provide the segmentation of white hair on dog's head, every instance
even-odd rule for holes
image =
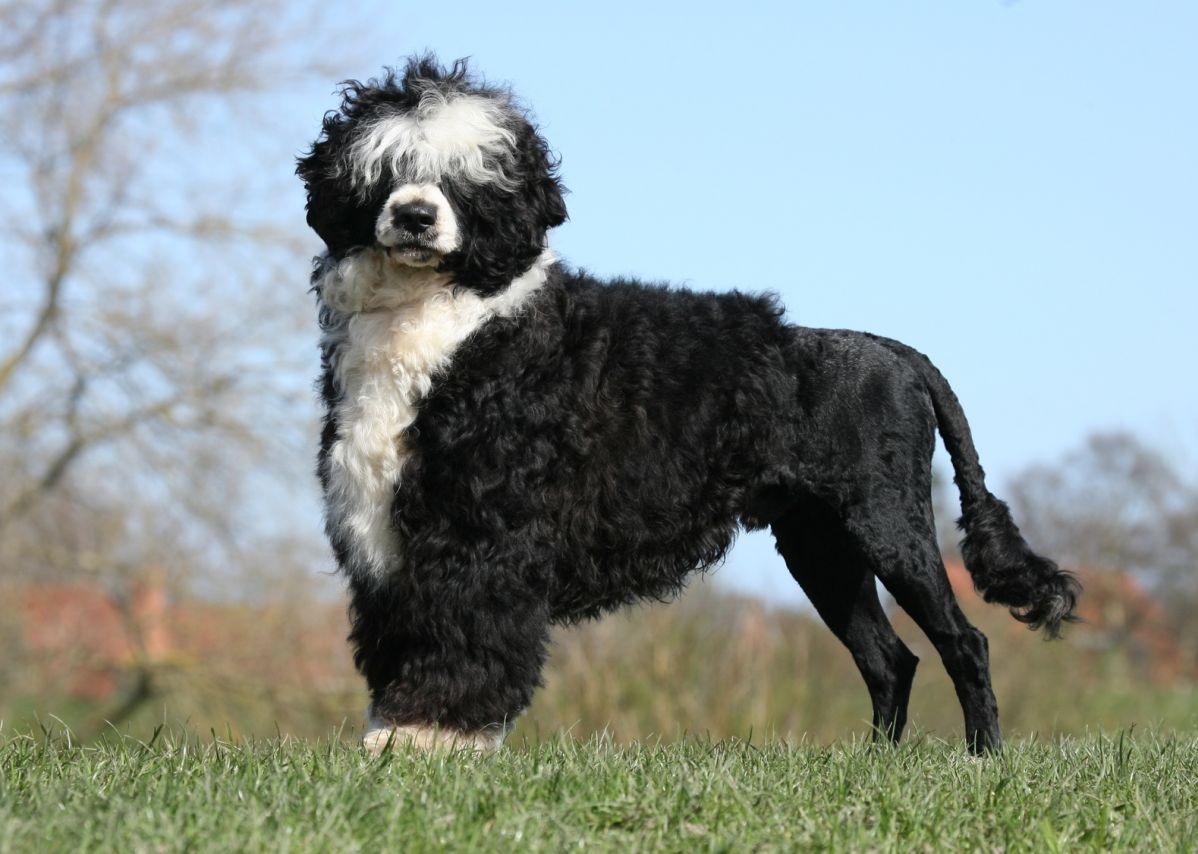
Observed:
[[[478,184],[499,184],[510,188],[514,183],[505,172],[504,163],[516,141],[509,106],[493,97],[465,94],[448,94],[432,88],[423,95],[417,108],[408,112],[381,115],[358,130],[357,139],[345,149],[343,166],[356,190],[367,191],[388,170],[412,183],[435,183],[448,176]]]

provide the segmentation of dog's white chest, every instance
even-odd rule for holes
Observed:
[[[393,502],[409,454],[403,432],[415,421],[420,401],[427,395],[438,372],[446,368],[458,347],[491,317],[511,314],[543,282],[552,257],[547,252],[540,262],[502,294],[488,299],[444,287],[408,289],[409,300],[383,308],[345,314],[326,334],[334,383],[340,395],[335,411],[337,431],[327,457],[326,524],[348,546],[350,565],[344,568],[354,574],[381,579],[402,561],[402,548],[393,521]],[[361,283],[346,280],[345,274],[356,268],[332,270],[320,284],[325,294],[359,287]]]
[[[430,390],[435,374],[447,364],[455,349],[477,326],[481,318],[477,311],[466,310],[446,293],[423,302],[390,310],[350,316],[333,360],[334,380],[342,396],[337,406],[337,436],[328,458],[329,487],[327,496],[329,520],[348,540],[356,568],[381,575],[394,565],[401,551],[392,520],[393,499],[408,455],[402,433],[415,421],[418,403]]]

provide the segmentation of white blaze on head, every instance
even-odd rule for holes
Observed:
[[[436,183],[449,174],[473,183],[512,184],[501,168],[515,142],[510,109],[505,103],[490,97],[428,91],[414,111],[382,116],[365,126],[347,151],[345,164],[355,187],[363,191],[377,182],[386,168],[410,183]]]

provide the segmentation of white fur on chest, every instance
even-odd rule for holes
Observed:
[[[446,368],[458,347],[492,317],[513,315],[544,282],[553,257],[547,250],[532,268],[499,295],[485,298],[463,289],[454,290],[438,273],[395,266],[369,249],[326,270],[316,281],[323,302],[335,311],[335,322],[325,331],[325,344],[330,350],[334,383],[340,395],[336,408],[337,433],[327,458],[326,523],[330,533],[337,532],[349,547],[349,573],[380,580],[401,562],[402,548],[392,520],[392,505],[408,454],[402,434],[416,419],[419,402],[427,395],[438,372]]]

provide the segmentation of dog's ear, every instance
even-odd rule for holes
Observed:
[[[568,217],[568,213],[564,198],[565,189],[556,175],[551,172],[539,182],[534,182],[530,189],[531,200],[536,209],[540,212],[541,220],[545,228],[554,228],[564,223]]]
[[[335,211],[343,206],[334,203],[336,195],[331,178],[331,146],[326,138],[315,142],[307,155],[297,159],[296,174],[303,181],[306,193],[307,223],[328,246],[336,242]]]
[[[517,145],[519,170],[523,177],[524,201],[535,217],[539,226],[545,229],[556,227],[564,223],[568,217],[564,196],[566,191],[557,174],[559,162],[550,151],[546,142],[532,125],[527,125],[525,131]]]
[[[374,218],[370,207],[355,195],[349,183],[339,174],[334,161],[336,149],[334,141],[326,137],[313,145],[310,153],[297,161],[296,173],[304,183],[307,194],[306,210],[308,224],[324,242],[332,255],[339,256],[353,246],[369,244],[373,236]]]

